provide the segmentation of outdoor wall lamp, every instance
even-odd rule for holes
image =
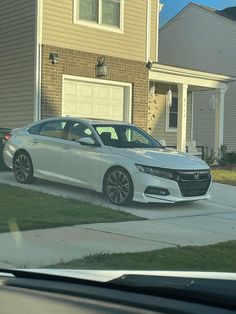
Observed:
[[[149,70],[153,69],[152,68],[153,62],[150,60],[149,60],[146,65],[146,68]]]
[[[167,93],[167,102],[169,107],[173,106],[172,105],[172,92],[170,86],[169,89]]]
[[[150,96],[154,96],[153,97],[158,94],[158,86],[157,82],[153,81],[150,81],[149,90],[149,92]]]
[[[58,63],[59,61],[59,54],[56,52],[51,52],[49,56],[49,60],[51,60],[53,65]]]
[[[107,76],[107,66],[105,62],[105,57],[103,56],[97,59],[97,63],[95,67],[96,74],[96,78],[97,77]]]
[[[210,109],[211,111],[215,111],[216,105],[216,101],[217,103],[216,99],[216,95],[214,94],[212,94],[209,100]]]

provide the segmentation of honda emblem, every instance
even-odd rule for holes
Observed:
[[[199,180],[200,176],[200,172],[194,172],[194,180]]]

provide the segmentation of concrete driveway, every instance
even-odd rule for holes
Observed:
[[[161,248],[191,245],[201,245],[212,244],[229,240],[236,240],[236,187],[219,184],[213,184],[211,200],[170,205],[156,204],[142,204],[134,203],[129,207],[121,207],[113,206],[97,193],[59,184],[50,183],[39,179],[34,185],[23,185],[16,182],[11,172],[1,172],[0,177],[0,182],[26,189],[30,189],[64,197],[68,197],[126,211],[147,219],[143,221],[93,224],[33,231],[0,234],[0,261],[19,267],[38,267],[82,257],[86,255],[102,252],[132,252],[159,249]]]

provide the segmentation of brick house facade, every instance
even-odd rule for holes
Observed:
[[[42,91],[41,117],[45,118],[53,116],[62,116],[62,95],[63,75],[69,75],[96,79],[95,68],[99,55],[92,53],[65,48],[57,47],[49,45],[42,45],[42,79],[41,83]],[[107,67],[108,65],[108,75],[102,79],[106,80],[122,82],[128,82],[132,84],[132,122],[147,130],[149,79],[149,72],[146,66],[146,62],[125,59],[109,56],[105,56]],[[60,57],[58,64],[53,65],[49,57],[51,51],[57,51]]]

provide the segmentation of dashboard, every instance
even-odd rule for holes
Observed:
[[[17,278],[13,276],[0,276],[0,313],[8,314],[13,313],[23,314],[30,313],[37,314],[41,313],[45,314],[64,313],[68,314],[79,313],[88,314],[115,313],[134,313],[138,314],[145,313],[197,313],[206,314],[231,313],[236,313],[236,309],[213,306],[212,304],[193,302],[186,299],[174,298],[145,294],[138,291],[132,291],[126,288],[124,290],[119,286],[112,287],[110,284],[98,283],[85,280],[74,280],[70,278],[66,278],[60,279],[49,275],[46,279],[28,278]]]

